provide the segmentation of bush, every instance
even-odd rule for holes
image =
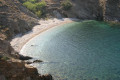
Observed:
[[[35,12],[36,10],[36,5],[28,1],[22,4],[27,7],[30,11]]]
[[[42,13],[41,11],[37,11],[35,14],[39,17],[41,17]]]
[[[38,2],[36,1],[38,0],[29,0],[29,2],[34,3]]]
[[[5,56],[1,56],[0,59],[3,60],[8,60],[11,59]]]
[[[27,7],[28,9],[34,13],[39,17],[41,17],[41,15],[45,14],[45,12],[46,2],[43,0],[39,2],[37,1],[39,0],[28,0],[28,1],[23,3],[23,5]]]
[[[66,0],[62,2],[61,5],[64,10],[70,10],[72,6],[72,2],[71,4],[70,0]]]
[[[45,8],[46,4],[46,2],[44,1],[40,1],[42,2],[36,3],[36,6],[37,10],[40,10]]]

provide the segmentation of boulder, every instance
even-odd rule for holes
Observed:
[[[42,60],[34,60],[33,63],[37,63],[44,62]]]
[[[6,80],[5,76],[4,75],[0,75],[0,80]]]
[[[32,59],[32,57],[20,55],[19,58],[21,60],[27,60]]]

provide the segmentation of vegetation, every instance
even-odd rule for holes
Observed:
[[[62,2],[61,5],[64,10],[70,10],[72,6],[72,2],[71,4],[70,0],[66,0]]]
[[[23,1],[23,5],[28,8],[28,9],[34,13],[39,17],[40,17],[45,14],[45,12],[46,2],[43,0],[39,2],[38,0],[26,0],[28,1]]]
[[[5,40],[7,39],[7,34],[9,33],[7,33],[9,30],[9,28],[5,26],[0,25],[0,39]]]
[[[35,12],[36,10],[36,5],[28,1],[22,4],[27,7],[30,11]]]
[[[9,58],[5,56],[0,56],[0,60],[9,60]]]
[[[0,5],[2,3],[0,0]]]
[[[41,11],[37,11],[35,14],[39,17],[41,17],[42,13]]]

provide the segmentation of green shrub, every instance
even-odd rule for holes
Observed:
[[[1,60],[9,60],[9,58],[5,56],[1,57]]]
[[[46,4],[46,2],[44,1],[40,1],[42,2],[36,3],[36,6],[37,10],[40,10],[45,8]]]
[[[70,0],[66,0],[62,2],[61,1],[61,5],[64,10],[70,10],[72,6],[72,2],[71,4]]]
[[[40,1],[42,2],[36,3],[36,7],[37,11],[41,11],[41,15],[44,15],[46,10],[45,11],[46,3],[45,1]]]
[[[32,3],[35,3],[39,0],[27,0]]]
[[[28,0],[28,1],[23,3],[23,5],[27,7],[28,9],[34,13],[39,17],[41,17],[41,15],[45,14],[46,9],[45,11],[46,4],[47,3],[43,0],[39,2],[37,1],[39,0]]]
[[[35,14],[39,17],[41,17],[42,13],[41,11],[37,11]]]
[[[27,7],[30,11],[35,12],[36,12],[36,5],[28,1],[26,2],[24,2],[23,5]]]

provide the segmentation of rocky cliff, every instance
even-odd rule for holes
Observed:
[[[5,34],[6,38],[7,38],[9,39],[19,33],[24,33],[29,30],[35,25],[37,21],[37,17],[31,12],[23,6],[22,5],[18,0],[0,0],[0,27],[1,25],[0,30],[1,35],[3,33],[7,33]]]
[[[73,4],[73,6],[71,10],[67,13],[68,15],[68,17],[76,17],[82,19],[100,19],[101,21],[102,17],[102,13],[101,8],[99,2],[99,0],[71,0],[71,1]]]
[[[14,59],[6,61],[7,60],[1,60],[0,58],[0,80],[52,80],[52,76],[48,74],[46,75],[39,75],[37,69],[31,66],[27,65],[23,62],[19,60],[16,60]]]
[[[70,0],[71,4],[72,2],[72,7],[69,11],[68,9],[67,11],[62,9],[61,6],[61,2],[65,0],[45,0],[48,4],[47,8],[49,12],[54,13],[54,11],[56,11],[60,13],[63,17],[75,18],[84,19],[82,20],[89,19],[98,19],[102,20],[103,19],[102,14],[102,9],[100,5],[99,0]]]
[[[120,20],[120,0],[72,0],[73,6],[72,11],[71,9],[72,15],[78,16],[78,18],[83,19],[95,19],[100,20],[111,21],[115,21],[119,22]]]
[[[72,4],[72,8],[71,9],[66,11],[64,9],[63,11],[60,5],[61,2],[65,0],[45,0],[48,4],[47,10],[48,9],[49,9],[48,11],[52,13],[53,12],[54,14],[54,10],[55,11],[59,12],[62,16],[66,17],[77,18],[85,20],[85,19],[89,20],[88,19],[98,20],[113,21],[120,21],[120,0],[70,0]]]
[[[30,30],[33,26],[37,24],[37,16],[35,15],[23,6],[22,5],[18,0],[0,0],[0,80],[52,80],[52,76],[50,75],[42,75],[38,74],[37,69],[31,66],[25,65],[27,64],[23,61],[18,59],[21,57],[16,51],[15,53],[14,49],[10,46],[9,40],[17,34],[19,33],[23,33],[22,34]],[[22,58],[24,57],[23,55]]]
[[[120,0],[106,0],[105,5],[105,9],[104,13],[105,11],[104,15],[104,19],[108,21],[115,21],[119,22],[120,20]]]

